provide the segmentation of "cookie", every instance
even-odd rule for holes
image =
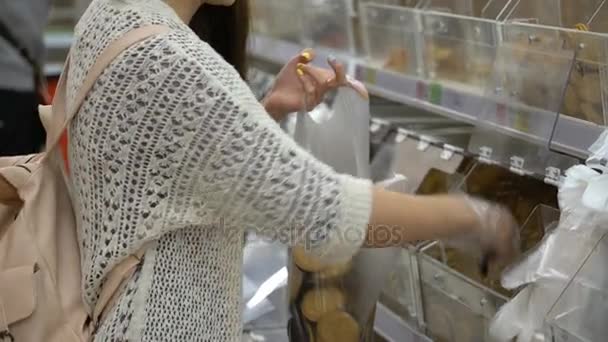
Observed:
[[[323,315],[318,322],[317,327],[317,336],[319,342],[358,342],[359,340],[361,330],[358,323],[347,312],[335,311]]]
[[[344,293],[336,287],[329,287],[327,288],[314,288],[310,290],[305,294],[301,304],[301,309],[302,313],[306,319],[312,322],[317,322],[324,314],[344,308],[346,302]]]

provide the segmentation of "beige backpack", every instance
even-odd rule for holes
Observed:
[[[0,158],[0,341],[29,342],[76,342],[88,341],[106,309],[110,308],[116,298],[122,284],[132,273],[143,255],[143,249],[114,268],[104,283],[99,300],[91,313],[85,305],[82,295],[79,245],[77,238],[76,223],[66,181],[69,171],[58,147],[58,141],[79,109],[87,94],[103,71],[122,51],[136,43],[170,30],[162,26],[147,26],[129,32],[111,44],[100,56],[87,75],[70,112],[66,112],[66,86],[69,62],[67,63],[61,76],[52,106],[41,107],[40,114],[47,131],[47,152],[36,155]]]

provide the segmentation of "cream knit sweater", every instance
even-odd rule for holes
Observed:
[[[244,230],[250,229],[289,243],[307,243],[313,252],[331,259],[344,259],[353,255],[362,244],[371,209],[371,186],[369,182],[338,174],[297,146],[266,113],[234,69],[183,24],[172,9],[160,0],[95,0],[77,25],[68,86],[68,107],[72,104],[77,90],[98,55],[114,39],[131,29],[148,24],[163,24],[172,28],[171,33],[149,39],[127,50],[100,77],[69,129],[72,178],[82,252],[83,281],[85,300],[90,307],[96,302],[104,278],[115,264],[147,242],[153,245],[146,253],[143,265],[130,280],[123,294],[98,332],[95,341],[238,341],[241,334],[241,269]]]

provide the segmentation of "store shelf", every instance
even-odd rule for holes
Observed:
[[[378,69],[368,65],[365,61],[344,55],[338,56],[346,65],[349,75],[365,83],[371,94],[408,105],[466,123],[489,128],[509,136],[541,145],[548,144],[552,150],[579,158],[586,158],[588,147],[599,137],[604,127],[593,123],[562,115],[555,121],[555,114],[540,109],[532,122],[528,123],[529,132],[514,128],[491,119],[486,115],[481,115],[479,110],[481,103],[489,100],[483,95],[462,87],[431,82],[411,76]],[[294,43],[254,34],[250,42],[250,52],[253,57],[282,66],[305,48]],[[47,33],[45,40],[48,49],[69,49],[73,37],[71,33]],[[316,49],[317,57],[314,63],[319,66],[326,66],[325,62],[331,53],[327,50]],[[57,62],[46,66],[45,71],[49,74],[55,75],[60,73],[61,67]],[[552,134],[552,138],[549,143],[546,137]]]
[[[372,94],[397,102],[412,106],[456,120],[497,131],[502,134],[540,145],[546,145],[554,151],[585,159],[588,147],[598,138],[605,127],[561,114],[556,121],[556,114],[545,110],[536,110],[527,123],[527,128],[523,129],[500,122],[498,113],[494,116],[480,110],[480,106],[491,106],[490,99],[481,94],[457,85],[431,82],[411,76],[378,69],[368,65],[365,61],[347,56],[340,56],[347,66],[350,75],[365,83]],[[269,37],[254,35],[250,47],[250,52],[253,57],[281,65],[300,52],[304,48],[295,43],[280,41]],[[329,53],[320,49],[316,63],[322,64]],[[498,112],[501,106],[494,104]]]

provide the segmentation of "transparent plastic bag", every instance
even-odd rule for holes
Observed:
[[[569,169],[563,182],[560,186],[558,195],[561,212],[560,221],[557,227],[546,236],[538,247],[532,251],[520,262],[512,267],[503,274],[502,285],[508,289],[524,288],[516,297],[502,307],[492,323],[490,332],[498,341],[511,341],[514,337],[519,342],[533,341],[542,335],[543,325],[549,312],[566,287],[575,288],[572,293],[585,293],[587,288],[600,287],[606,285],[595,280],[608,278],[608,271],[600,264],[594,270],[594,279],[580,279],[576,282],[570,282],[574,275],[579,270],[608,228],[608,174],[603,174],[591,167],[597,161],[605,160],[608,156],[608,134],[603,134],[597,142],[590,148],[592,155],[586,165],[578,165]],[[574,296],[560,301],[571,301],[571,309],[585,304],[584,298]],[[590,316],[594,314],[593,305],[588,304]],[[573,325],[584,325],[583,319]]]
[[[304,112],[298,113],[294,136],[296,141],[303,147],[313,154],[316,158],[331,166],[338,172],[364,178],[370,178],[370,163],[369,159],[370,151],[370,118],[369,101],[359,95],[357,91],[349,87],[343,87],[338,90],[331,107],[324,103],[309,113]]]
[[[292,320],[290,322],[290,341],[319,341],[323,342],[336,341],[370,341],[373,337],[373,327],[375,306],[386,280],[397,259],[398,249],[390,248],[380,250],[362,249],[350,260],[337,264],[330,265],[309,255],[302,247],[294,247],[291,252],[290,281],[290,292]],[[370,179],[370,125],[369,102],[353,89],[344,87],[339,89],[330,106],[323,104],[310,113],[299,113],[295,127],[295,140],[317,158],[331,166],[338,172],[364,178]],[[390,179],[380,184],[398,191],[406,180],[402,175],[395,175]]]
[[[243,254],[243,286],[242,290],[243,302],[243,310],[242,314],[243,324],[247,326],[284,327],[289,317],[287,306],[287,290],[288,266],[287,247],[277,242],[269,242],[250,233],[247,239]]]

